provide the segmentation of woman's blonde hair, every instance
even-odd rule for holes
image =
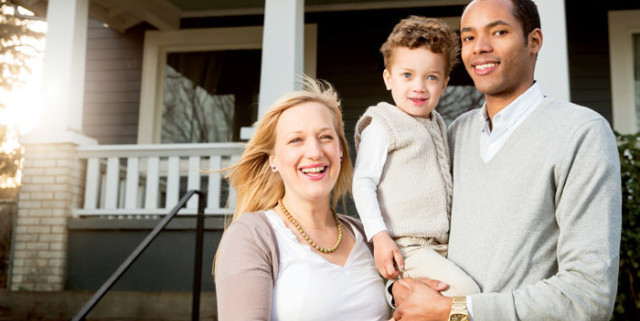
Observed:
[[[237,192],[236,204],[233,217],[234,221],[244,213],[257,211],[272,208],[285,193],[284,186],[279,173],[272,171],[269,162],[269,155],[273,152],[276,138],[276,128],[280,115],[289,108],[308,102],[315,102],[325,105],[331,113],[335,129],[337,133],[343,157],[341,161],[341,168],[332,195],[334,208],[337,204],[339,199],[343,199],[350,191],[353,169],[349,155],[347,141],[345,137],[340,102],[337,93],[331,84],[326,81],[303,77],[304,90],[286,94],[276,101],[255,125],[256,131],[248,143],[245,150],[237,163],[227,168],[228,172],[226,176],[230,184]]]

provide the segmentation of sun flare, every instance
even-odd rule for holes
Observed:
[[[8,53],[0,56],[0,63],[6,63],[22,65],[25,67],[20,68],[17,77],[19,80],[19,84],[15,85],[10,91],[6,88],[0,88],[0,105],[5,106],[0,111],[0,125],[14,125],[18,127],[20,136],[26,134],[34,129],[37,124],[38,116],[41,112],[43,103],[41,87],[43,56],[45,42],[44,38],[40,39],[29,37],[23,35],[14,39],[10,39],[12,45],[18,45],[16,50],[29,56],[25,61],[17,61],[17,58]],[[46,32],[47,25],[45,21],[28,20],[26,23],[29,29],[38,32]],[[6,15],[13,15],[14,7],[2,6],[2,13]],[[22,7],[18,7],[20,15],[25,16],[34,15]]]
[[[44,46],[44,38],[35,37],[33,32],[42,33],[46,32],[46,22],[27,19],[17,22],[12,16],[24,17],[34,15],[20,7],[1,5],[0,23],[5,23],[9,26],[27,26],[28,32],[16,32],[12,28],[3,29],[0,46],[11,49],[0,51],[0,64],[3,68],[1,76],[4,80],[0,89],[0,190],[15,189],[21,185],[24,150],[19,140],[19,136],[28,133],[36,127],[43,104],[41,91],[42,65]],[[17,15],[13,10],[18,10]]]

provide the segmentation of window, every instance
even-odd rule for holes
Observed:
[[[609,11],[609,32],[612,97],[613,113],[613,128],[624,134],[634,133],[640,131],[640,10],[627,10],[623,11]]]
[[[256,120],[260,75],[261,50],[237,50],[206,51],[198,52],[176,52],[168,54],[165,70],[163,93],[160,143],[195,143],[239,141],[240,127],[249,127]]]
[[[260,72],[262,37],[262,27],[234,27],[227,28],[193,29],[173,31],[149,31],[145,34],[138,139],[138,144],[161,143],[189,143],[239,141],[240,136],[240,128],[250,126],[256,119]],[[305,24],[305,73],[315,77],[317,26]]]

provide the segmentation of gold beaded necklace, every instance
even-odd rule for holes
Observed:
[[[342,226],[335,211],[331,208],[337,227],[338,231],[338,238],[336,244],[331,248],[327,249],[319,246],[310,238],[299,224],[295,218],[291,215],[284,205],[282,199],[279,199],[278,204],[285,215],[289,221],[293,224],[304,239],[314,248],[319,251],[323,253],[331,253],[337,250],[337,249],[341,243],[343,236]]]

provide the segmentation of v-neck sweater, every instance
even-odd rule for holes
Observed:
[[[621,222],[620,168],[615,139],[606,120],[590,109],[546,97],[532,114],[515,130],[496,155],[486,163],[480,158],[479,135],[482,129],[482,120],[477,117],[477,110],[467,112],[450,125],[449,135],[451,147],[454,191],[449,248],[449,258],[477,281],[483,293],[472,296],[474,321],[497,320],[563,320],[568,317],[578,320],[607,320],[611,313],[616,294]]]

